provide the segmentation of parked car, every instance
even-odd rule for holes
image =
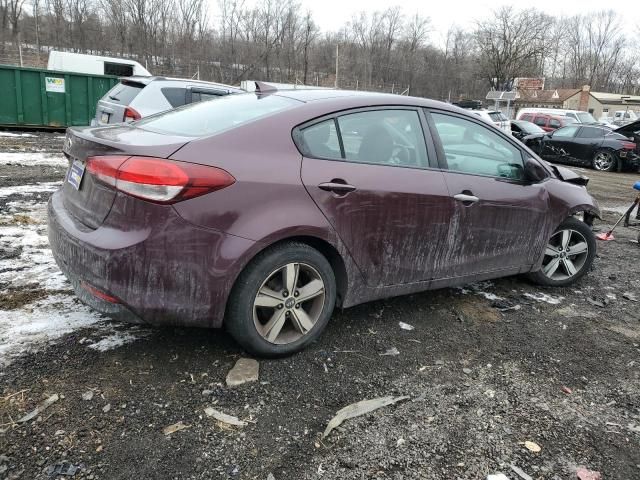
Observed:
[[[188,104],[216,98],[236,93],[245,93],[241,89],[227,85],[208,82],[160,77],[148,77],[134,76],[121,79],[97,104],[94,126],[128,122]]]
[[[635,155],[640,157],[640,120],[633,122],[617,128],[613,131],[618,134],[622,135],[630,140],[636,144]]]
[[[511,134],[516,138],[522,141],[526,137],[534,135],[542,136],[546,132],[542,128],[535,124],[531,122],[524,120],[511,120],[510,124],[511,126]]]
[[[637,113],[631,110],[626,110],[622,111],[615,111],[612,120],[613,125],[618,126],[622,126],[640,120],[640,114]]]
[[[589,112],[565,109],[547,108],[523,108],[518,110],[516,118],[521,120],[524,115],[532,114],[535,115],[544,113],[550,115],[568,117],[573,119],[575,123],[579,123],[592,124],[597,122],[593,116]]]
[[[574,118],[544,113],[526,113],[518,116],[518,119],[533,123],[546,132],[550,132],[567,125],[575,122]]]
[[[487,122],[493,124],[497,128],[502,130],[507,133],[511,134],[511,130],[509,120],[501,111],[484,110],[470,109],[469,111],[478,116]]]
[[[564,127],[540,137],[529,138],[524,142],[544,159],[553,162],[559,162],[592,167],[597,170],[604,171],[622,170],[631,168],[636,169],[640,166],[640,158],[637,154],[637,145],[626,137],[607,128],[595,125],[588,125],[582,126],[575,124]]]
[[[63,150],[70,163],[65,183],[51,198],[48,206],[49,238],[53,254],[82,301],[112,317],[137,322],[226,328],[243,347],[254,355],[275,356],[296,352],[318,338],[336,306],[347,307],[376,299],[510,275],[529,274],[534,281],[547,286],[569,286],[588,272],[597,250],[590,223],[599,213],[596,201],[586,192],[586,179],[565,168],[549,166],[520,142],[465,110],[444,103],[405,96],[330,90],[295,90],[233,95],[158,114],[128,125],[68,128]]]

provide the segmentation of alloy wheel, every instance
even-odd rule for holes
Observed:
[[[614,160],[611,154],[608,152],[601,151],[596,153],[594,160],[594,165],[597,170],[608,171],[612,166]]]
[[[542,266],[542,271],[544,275],[552,280],[565,280],[573,277],[579,273],[585,265],[589,252],[588,244],[584,236],[578,231],[570,229],[565,229],[557,232],[552,236],[546,248]]]
[[[272,272],[262,284],[258,290],[253,303],[253,318],[255,327],[259,334],[267,341],[274,344],[288,344],[296,341],[311,331],[322,313],[325,301],[325,286],[321,276],[316,269],[306,263],[289,263]]]

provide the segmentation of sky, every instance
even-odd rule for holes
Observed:
[[[464,28],[472,28],[475,20],[488,16],[492,10],[504,5],[511,5],[523,8],[533,6],[555,16],[569,16],[578,13],[611,9],[622,15],[627,28],[633,28],[640,35],[640,8],[635,8],[632,2],[604,2],[600,0],[537,0],[533,2],[522,2],[502,0],[448,0],[404,0],[400,1],[388,0],[299,0],[303,11],[310,10],[316,22],[323,31],[336,31],[348,21],[357,12],[383,10],[391,6],[400,5],[405,15],[412,15],[417,12],[431,18],[432,29],[431,40],[435,43],[441,43],[448,29],[454,24]],[[210,0],[213,12],[217,12],[217,0]],[[246,0],[246,6],[258,4],[256,0]]]

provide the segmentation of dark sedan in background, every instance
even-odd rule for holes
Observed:
[[[636,143],[626,136],[603,126],[573,124],[543,135],[531,135],[523,138],[523,142],[547,161],[591,167],[600,171],[607,171],[637,169],[640,165],[640,152]]]
[[[514,137],[522,141],[525,137],[529,137],[533,135],[541,136],[545,134],[545,130],[533,123],[529,121],[523,120],[511,120],[511,132]]]
[[[129,124],[68,129],[64,150],[70,165],[64,186],[49,199],[49,239],[56,261],[69,278],[81,300],[112,317],[141,322],[226,328],[245,349],[257,355],[276,356],[298,351],[317,338],[329,320],[335,305],[347,307],[375,299],[516,274],[526,274],[545,286],[569,286],[588,272],[597,250],[589,222],[599,214],[597,205],[585,188],[586,179],[561,167],[549,167],[513,138],[473,114],[447,104],[412,97],[329,90],[298,90],[231,95],[169,111]]]

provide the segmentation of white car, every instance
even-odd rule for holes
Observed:
[[[493,110],[483,110],[469,109],[469,111],[475,114],[480,117],[484,120],[502,130],[506,133],[511,134],[511,128],[509,119],[505,116],[502,112]]]

